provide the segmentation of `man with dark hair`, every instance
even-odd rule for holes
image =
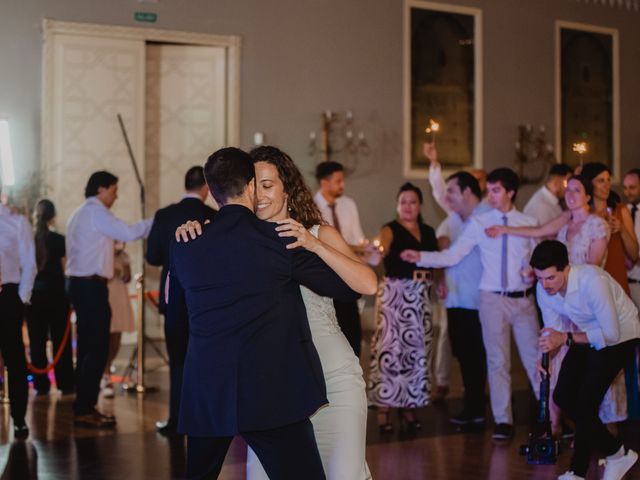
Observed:
[[[95,408],[98,399],[100,382],[108,354],[111,313],[109,304],[107,282],[114,275],[114,240],[126,242],[146,237],[151,225],[151,219],[143,220],[130,226],[116,217],[109,211],[117,198],[118,178],[107,171],[97,171],[90,176],[85,189],[86,202],[71,214],[67,227],[66,245],[67,257],[66,269],[68,294],[76,312],[77,324],[76,399],[74,405],[75,421],[77,425],[93,428],[112,428],[116,420],[111,416],[105,416]]]
[[[561,215],[562,211],[561,201],[564,197],[564,193],[566,189],[567,183],[573,172],[570,166],[560,163],[552,166],[548,174],[545,184],[534,193],[525,206],[523,210],[524,213],[536,219],[540,225],[544,225],[551,220]]]
[[[514,432],[511,405],[510,339],[512,330],[524,368],[536,393],[538,386],[535,377],[537,354],[536,340],[538,331],[538,319],[532,296],[533,291],[532,280],[528,274],[523,275],[535,243],[531,239],[506,235],[499,238],[491,238],[485,235],[485,229],[496,224],[515,226],[535,226],[538,222],[516,210],[513,203],[519,183],[517,174],[508,168],[497,168],[487,176],[488,203],[493,208],[487,212],[474,216],[450,248],[439,252],[420,252],[409,250],[402,252],[401,257],[408,262],[415,263],[420,267],[446,268],[458,264],[477,246],[480,254],[482,273],[480,283],[479,314],[484,345],[486,350],[491,406],[496,426],[492,437],[502,440],[512,438]]]
[[[7,206],[0,204],[0,353],[4,360],[10,376],[5,381],[5,387],[10,389],[10,411],[14,426],[14,437],[21,440],[29,436],[29,430],[25,422],[28,397],[27,369],[22,336],[22,329],[25,305],[30,302],[34,282],[37,272],[34,239],[31,226],[25,216],[13,213]]]
[[[155,423],[158,432],[164,435],[176,434],[182,384],[182,375],[188,340],[188,315],[184,299],[175,299],[168,309],[164,293],[166,280],[169,268],[169,250],[176,228],[189,220],[196,220],[203,224],[214,219],[216,211],[204,203],[209,192],[204,176],[203,166],[194,166],[187,171],[184,180],[185,194],[181,201],[158,210],[155,215],[147,243],[146,259],[151,265],[162,266],[160,282],[159,312],[165,316],[164,332],[166,345],[169,358],[170,382],[169,416],[167,420]]]
[[[557,240],[545,240],[536,247],[531,259],[531,265],[538,280],[537,295],[545,326],[539,337],[540,350],[554,354],[561,345],[567,345],[569,349],[562,363],[553,397],[559,408],[576,423],[574,448],[569,471],[559,477],[560,480],[577,480],[585,478],[593,451],[606,456],[603,480],[620,480],[638,459],[637,453],[624,447],[622,443],[610,433],[599,417],[599,408],[607,390],[617,375],[633,358],[640,334],[638,310],[619,284],[605,271],[594,265],[569,265],[566,246]],[[573,332],[564,332],[562,317],[567,317],[578,330]]]
[[[627,201],[627,207],[630,211],[636,235],[636,237],[640,240],[640,169],[636,167],[625,174],[623,181],[623,191]],[[628,279],[631,296],[637,307],[640,308],[640,255],[638,260],[628,271]]]
[[[255,215],[256,185],[252,157],[237,148],[224,148],[211,155],[205,165],[205,176],[211,192],[221,208],[213,222],[204,226],[202,235],[188,243],[172,243],[168,305],[185,294],[189,317],[189,347],[186,356],[178,430],[188,435],[187,478],[217,478],[233,436],[240,434],[252,448],[270,479],[325,479],[309,416],[327,402],[322,369],[313,343],[300,288],[300,283],[325,296],[354,300],[358,297],[334,272],[315,255],[301,248],[286,249],[289,240],[279,237],[275,224],[259,220]]]
[[[324,220],[338,230],[349,245],[358,246],[364,242],[365,237],[361,225],[357,206],[354,200],[344,194],[345,179],[343,166],[339,162],[327,161],[316,165],[316,178],[319,185],[319,189],[314,198]],[[339,326],[353,349],[356,356],[360,357],[362,333],[359,310],[357,302],[342,302],[335,299],[334,305]]]
[[[481,279],[482,269],[479,250],[477,246],[457,264],[447,268],[445,272],[446,284],[437,286],[437,292],[444,300],[448,325],[447,341],[450,341],[452,353],[458,359],[464,386],[464,400],[462,412],[450,419],[452,423],[464,426],[480,426],[484,423],[485,415],[486,353],[484,348],[478,310],[480,291],[478,287]],[[490,210],[489,205],[481,200],[482,195],[478,181],[471,173],[460,171],[449,176],[446,181],[446,190],[445,201],[452,211],[437,229],[437,236],[440,249],[446,249],[459,238],[472,217]]]
[[[437,204],[448,214],[452,212],[445,199],[446,193],[446,183],[442,173],[442,168],[438,160],[438,154],[437,149],[434,143],[427,142],[423,144],[423,152],[425,156],[430,163],[428,179],[431,186],[433,196]],[[486,198],[486,186],[487,174],[484,169],[472,168],[468,172],[477,180],[481,193],[481,199]]]

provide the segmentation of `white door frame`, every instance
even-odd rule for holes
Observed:
[[[54,66],[52,37],[58,34],[124,39],[207,46],[216,46],[225,48],[227,57],[227,107],[225,139],[227,145],[238,145],[240,134],[240,59],[241,37],[236,35],[218,35],[136,27],[130,27],[59,21],[44,18],[42,26],[44,40],[43,59],[43,80],[41,142],[41,166],[45,176],[43,188],[46,189],[47,175],[50,169],[52,139],[53,105],[53,72]]]

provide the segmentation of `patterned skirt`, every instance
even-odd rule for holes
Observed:
[[[410,408],[421,407],[428,404],[431,387],[432,330],[431,309],[428,284],[418,281],[385,277],[378,292],[377,303],[377,325],[371,344],[371,360],[368,384],[369,404],[380,406]]]

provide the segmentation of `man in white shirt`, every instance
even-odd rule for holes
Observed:
[[[519,182],[517,174],[508,168],[497,168],[487,176],[488,203],[493,208],[487,212],[474,216],[458,238],[449,249],[438,252],[421,252],[406,250],[400,255],[405,261],[415,263],[420,267],[445,268],[458,264],[477,246],[480,253],[482,275],[479,284],[480,294],[479,313],[484,344],[487,355],[488,376],[492,411],[496,425],[492,438],[503,440],[512,438],[514,432],[511,398],[510,348],[511,344],[510,331],[512,331],[518,348],[521,360],[534,391],[539,390],[535,377],[537,354],[538,319],[532,295],[533,291],[528,264],[535,242],[528,238],[509,236],[505,240],[487,237],[485,229],[496,224],[516,226],[534,226],[538,223],[532,218],[516,210],[513,203],[517,192]]]
[[[636,237],[640,239],[640,169],[636,168],[629,171],[624,177],[623,181],[624,195],[628,202],[627,206],[631,214],[634,226]],[[640,308],[640,259],[628,269],[628,280],[632,298],[638,308]]]
[[[477,246],[463,260],[445,270],[446,288],[444,292],[448,326],[448,336],[453,354],[459,361],[464,388],[464,400],[462,412],[449,420],[453,423],[463,426],[479,426],[484,424],[485,414],[486,354],[484,347],[478,309],[480,298],[479,285],[482,273],[482,267],[479,250]],[[438,229],[437,236],[442,249],[447,248],[461,236],[473,216],[489,211],[491,207],[485,202],[481,202],[481,192],[478,180],[469,172],[459,171],[447,178],[445,200],[452,211]]]
[[[4,205],[0,205],[0,351],[9,372],[8,384],[10,392],[11,415],[14,423],[14,437],[21,440],[29,436],[29,430],[25,422],[28,394],[27,368],[22,337],[22,328],[24,312],[24,305],[30,302],[34,280],[37,272],[33,232],[26,217],[13,213]]]
[[[111,314],[109,304],[107,282],[114,275],[114,240],[125,242],[133,241],[147,236],[151,226],[152,219],[143,220],[133,225],[129,225],[115,217],[109,210],[117,198],[118,178],[107,171],[97,171],[90,176],[85,189],[86,202],[71,215],[67,225],[66,247],[67,255],[66,273],[68,279],[68,294],[76,312],[77,326],[76,397],[74,408],[75,424],[92,428],[112,428],[115,424],[115,418],[100,413],[95,407],[98,398],[100,381],[107,360]]]
[[[562,214],[562,207],[560,203],[564,196],[568,180],[573,173],[571,167],[565,164],[554,164],[550,170],[545,184],[533,194],[523,209],[523,213],[536,219],[541,226],[545,224]]]
[[[344,195],[345,179],[343,166],[339,162],[325,161],[316,166],[316,178],[320,187],[313,199],[318,207],[323,218],[327,223],[333,226],[340,232],[347,243],[352,246],[359,246],[363,244],[365,237],[360,222],[359,214],[355,201],[349,197]],[[356,356],[360,357],[362,333],[359,312],[357,302],[345,302],[334,300],[334,305],[338,322],[343,332],[353,349]]]
[[[607,390],[620,371],[632,360],[640,333],[638,310],[622,288],[607,272],[594,265],[569,265],[567,249],[560,241],[546,239],[537,246],[530,261],[538,280],[537,295],[545,326],[540,335],[539,344],[541,351],[554,353],[563,345],[568,345],[569,349],[562,363],[554,393],[555,402],[567,416],[573,419],[576,425],[574,448],[569,471],[558,478],[562,480],[585,479],[592,452],[598,452],[607,456],[603,480],[620,480],[638,459],[637,453],[624,448],[621,442],[610,433],[599,417],[599,408]],[[577,332],[562,332],[562,316],[571,320]]]

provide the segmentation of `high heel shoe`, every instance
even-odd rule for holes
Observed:
[[[389,411],[388,410],[384,411],[377,411],[377,417],[379,432],[383,434],[389,433],[393,431],[393,424],[389,420]]]
[[[422,427],[420,422],[415,415],[412,409],[405,410],[403,409],[398,409],[398,415],[402,426],[408,431],[413,433],[419,431]]]

